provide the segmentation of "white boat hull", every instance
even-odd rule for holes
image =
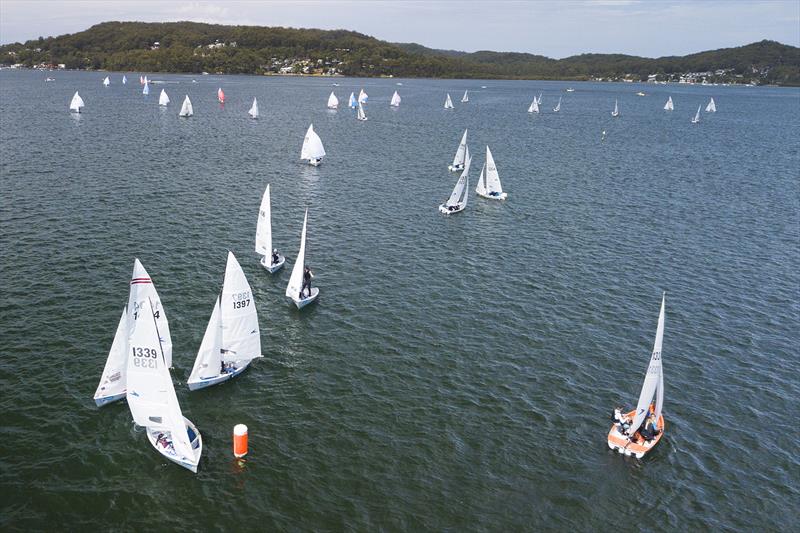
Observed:
[[[322,163],[322,160],[320,159],[309,159],[308,162],[309,165],[317,167]]]
[[[507,198],[507,194],[508,193],[504,192],[496,196],[490,195],[486,193],[477,193],[477,195],[487,199],[494,200],[504,200]]]
[[[190,390],[194,391],[227,381],[239,375],[248,367],[252,360],[249,360],[236,369],[232,372],[226,372],[214,377],[195,381],[188,381],[187,384]]]
[[[439,207],[439,211],[444,215],[448,215],[460,212],[464,210],[466,206],[464,204],[460,204],[455,208],[457,209],[452,209],[452,210],[445,206],[445,204],[441,204]]]
[[[101,407],[108,404],[126,398],[126,392],[124,391],[118,394],[100,397],[95,397],[94,399],[97,407]]]
[[[146,428],[147,437],[153,447],[162,455],[169,460],[196,473],[199,462],[202,452],[202,437],[194,424],[187,418],[183,417],[184,423],[186,428],[189,433],[189,439],[195,456],[190,458],[179,457],[171,447],[158,443],[158,436],[170,434],[166,432],[153,428]]]
[[[464,165],[454,165],[450,164],[452,165],[448,165],[448,170],[451,172],[459,172],[463,171],[464,167]]]
[[[285,263],[285,256],[279,254],[279,259],[277,263],[269,265],[266,262],[268,257],[272,256],[268,256],[262,257],[260,263],[269,273],[274,273],[283,267]]]
[[[296,305],[297,309],[301,309],[316,300],[319,294],[319,288],[312,287],[310,296],[301,299],[295,296],[291,297],[291,301]]]

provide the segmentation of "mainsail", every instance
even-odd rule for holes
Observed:
[[[631,433],[639,429],[648,414],[649,406],[655,396],[656,400],[655,411],[656,421],[660,415],[663,404],[662,346],[664,327],[664,319],[665,295],[662,295],[662,302],[658,322],[656,335],[653,350],[645,378],[637,405],[636,412],[631,426]]]

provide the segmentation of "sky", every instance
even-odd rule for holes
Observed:
[[[650,57],[687,54],[712,49],[739,46],[766,39],[800,47],[800,0],[479,0],[431,0],[427,1],[367,0],[219,0],[206,1],[166,0],[0,0],[0,44],[82,31],[94,24],[109,20],[159,22],[187,20],[211,23],[354,30],[389,42],[414,42],[433,48],[473,51],[482,50],[527,52],[557,58],[583,53],[620,53]]]

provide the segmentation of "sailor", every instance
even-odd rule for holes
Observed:
[[[302,286],[300,292],[300,298],[303,299],[303,293],[306,288],[308,289],[308,296],[311,297],[311,280],[314,278],[313,273],[307,264],[304,269]]]
[[[271,259],[272,263],[270,264],[277,264],[279,261],[279,254],[277,250],[278,249],[273,249],[272,253],[272,257]]]

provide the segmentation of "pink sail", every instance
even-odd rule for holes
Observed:
[[[218,90],[218,99],[220,103],[224,103],[225,101],[225,95],[222,89],[220,87]]]

